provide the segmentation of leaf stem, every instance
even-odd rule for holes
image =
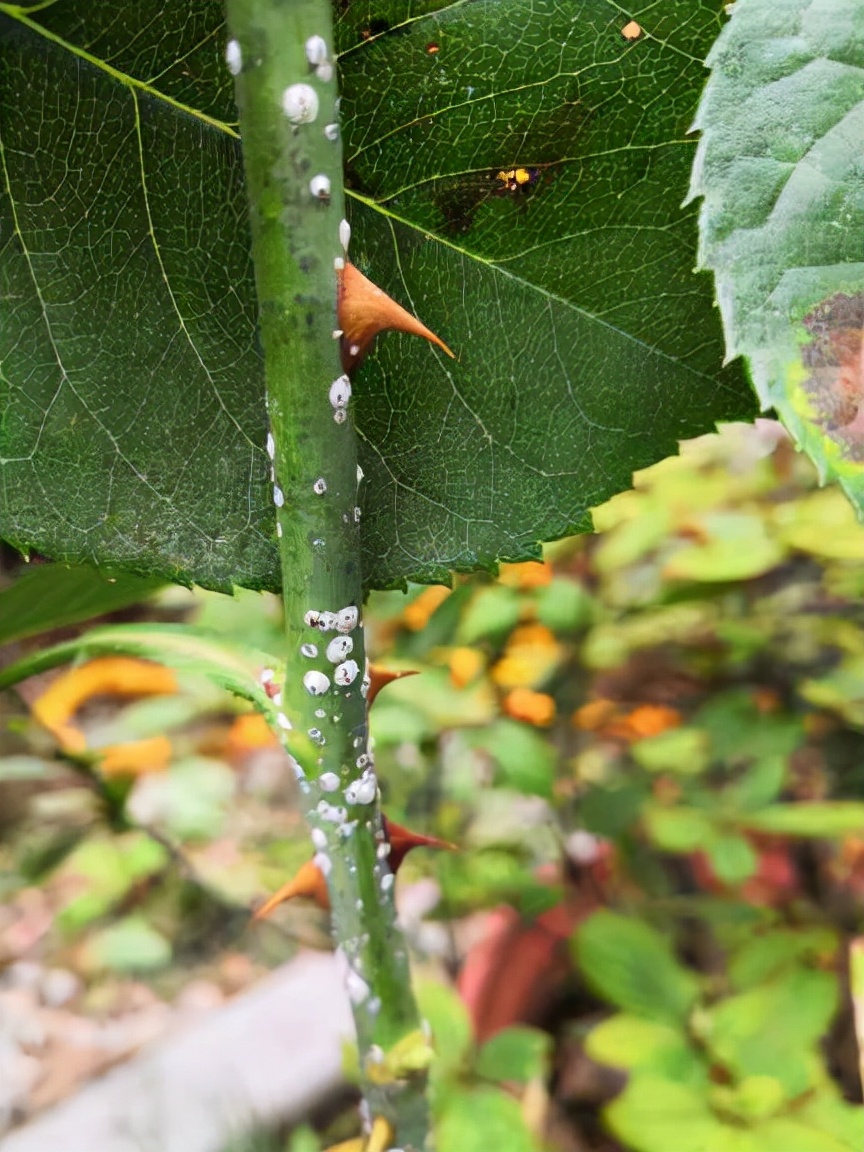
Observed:
[[[230,40],[225,57],[235,76],[249,203],[269,420],[268,451],[274,463],[273,488],[281,561],[287,649],[285,683],[266,686],[279,708],[279,733],[294,759],[319,865],[328,877],[335,940],[347,964],[346,983],[354,1011],[364,1092],[373,1114],[387,1117],[403,1149],[425,1147],[427,1127],[423,1074],[386,1076],[387,1054],[419,1033],[420,1025],[411,989],[406,946],[396,927],[390,876],[377,801],[377,783],[368,744],[358,496],[361,481],[350,401],[350,384],[341,370],[336,315],[337,270],[346,257],[350,231],[344,219],[344,196],[330,0],[227,0]]]

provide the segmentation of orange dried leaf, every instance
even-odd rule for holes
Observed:
[[[32,705],[33,716],[55,736],[60,745],[68,752],[77,753],[83,752],[86,746],[84,736],[70,721],[82,705],[94,696],[109,695],[134,697],[177,693],[176,677],[172,671],[160,665],[135,658],[118,656],[98,658],[70,670],[56,679]]]
[[[602,728],[618,712],[618,708],[614,701],[606,699],[597,699],[586,703],[575,711],[572,718],[572,722],[575,727],[583,731],[596,731]]]
[[[675,709],[667,706],[646,704],[636,707],[628,714],[606,725],[602,730],[603,735],[631,742],[658,735],[665,731],[679,727],[682,722],[681,714]]]
[[[405,626],[412,631],[421,631],[436,610],[451,593],[449,588],[439,585],[433,585],[426,589],[404,609],[402,616]]]
[[[166,736],[161,735],[125,743],[112,745],[102,749],[102,758],[98,766],[102,775],[107,778],[132,777],[165,771],[170,763],[172,752],[171,742]]]
[[[543,562],[530,561],[516,564],[501,564],[499,576],[500,583],[523,590],[527,590],[548,585],[553,577],[552,566]]]
[[[342,332],[341,349],[343,367],[348,373],[360,362],[378,333],[388,329],[395,329],[425,338],[442,349],[452,359],[455,355],[444,342],[367,278],[352,264],[346,263],[339,275],[337,297],[338,324]]]
[[[626,40],[631,42],[637,40],[642,36],[643,30],[639,24],[634,20],[630,20],[621,30],[621,34]]]
[[[278,740],[262,714],[258,712],[243,713],[235,719],[226,737],[224,751],[229,758],[235,760],[242,759],[255,749],[278,746]]]
[[[370,684],[367,696],[367,706],[371,706],[378,693],[391,682],[402,678],[418,674],[417,670],[400,670],[396,671],[385,669],[379,665],[371,664],[369,669],[370,679]]]
[[[525,687],[519,687],[508,693],[503,702],[503,708],[506,714],[515,719],[529,723],[536,726],[545,726],[551,723],[555,717],[556,707],[553,697],[545,693],[538,692]]]
[[[468,647],[455,647],[449,654],[449,664],[450,678],[455,687],[462,688],[476,679],[483,670],[485,662],[483,655],[478,650]]]

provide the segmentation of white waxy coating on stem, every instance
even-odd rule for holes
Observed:
[[[277,715],[277,724],[284,730],[290,730],[294,727],[284,712],[279,712]]]
[[[310,179],[309,186],[310,192],[313,197],[319,200],[325,201],[329,200],[331,193],[331,182],[328,176],[324,174],[317,174]]]
[[[273,491],[273,500],[276,507],[282,507],[284,504],[284,495],[281,489],[278,485],[275,485]]]
[[[358,506],[354,506],[354,522],[359,524],[362,514],[362,509]]]
[[[283,534],[282,523],[277,521],[276,529],[277,537],[281,538]]]
[[[348,660],[337,666],[334,672],[334,681],[341,686],[346,686],[351,684],[356,678],[360,669],[356,661]]]
[[[304,643],[300,649],[302,655],[307,658],[314,659],[318,654],[318,649],[317,645],[310,643]]]
[[[334,824],[343,824],[347,816],[347,811],[344,807],[332,805],[327,801],[322,799],[318,804],[316,810],[321,819]]]
[[[320,775],[318,779],[318,784],[322,791],[330,793],[335,791],[339,788],[340,782],[338,775],[333,772],[325,772]]]
[[[377,845],[376,853],[378,860],[384,860],[389,857],[391,850],[391,845],[389,841],[385,841]]]
[[[316,74],[319,80],[323,83],[329,83],[333,78],[334,72],[333,65],[330,61],[326,60],[317,65]]]
[[[280,708],[282,703],[282,695],[281,691],[274,693],[272,698],[272,702],[275,708]]]
[[[317,670],[313,670],[304,674],[303,680],[304,686],[309,694],[313,696],[321,696],[327,693],[330,687],[330,680],[325,674]]]
[[[326,125],[323,130],[326,139],[332,142],[337,140],[339,135],[339,128],[338,124],[334,122]]]
[[[345,983],[349,998],[354,1005],[362,1004],[369,997],[370,991],[369,986],[362,976],[352,968],[349,968],[345,978]]]
[[[225,56],[226,61],[229,71],[233,76],[237,76],[242,69],[242,52],[239,42],[235,39],[230,39],[226,45]]]
[[[343,218],[340,222],[338,232],[340,244],[345,252],[347,252],[350,243],[351,233],[351,228],[349,222]]]
[[[314,846],[318,851],[324,851],[327,847],[327,839],[326,835],[321,829],[313,828],[310,835]]]
[[[345,423],[347,419],[347,409],[339,407],[333,411],[333,420],[337,425],[341,425]]]
[[[336,379],[331,385],[329,391],[329,399],[331,406],[337,409],[346,407],[350,401],[352,390],[350,379],[345,373]]]
[[[305,83],[296,83],[286,88],[282,95],[282,106],[284,114],[294,124],[304,124],[313,122],[317,117],[319,109],[319,100],[315,89]]]
[[[357,625],[359,618],[359,611],[356,606],[350,605],[340,610],[336,615],[336,629],[341,633],[346,633],[352,631]]]
[[[329,856],[323,852],[318,852],[313,857],[313,862],[318,868],[321,873],[325,878],[329,875],[332,868],[332,863]]]
[[[311,67],[316,67],[328,58],[328,51],[327,44],[323,37],[319,35],[312,35],[306,41],[304,47],[307,60]]]
[[[275,441],[272,432],[268,432],[266,442],[266,449],[268,457],[273,460],[275,456]]]
[[[380,886],[383,892],[388,892],[392,889],[394,882],[394,874],[391,872],[381,876]]]
[[[365,475],[361,466],[358,463],[356,471],[357,481],[358,485],[361,483]]]
[[[344,795],[346,800],[349,804],[364,805],[371,804],[375,799],[377,792],[377,778],[373,770],[366,770],[360,779],[354,781],[345,788]]]
[[[318,495],[322,495],[326,493],[327,489],[327,485],[326,481],[323,477],[319,477],[313,484],[313,491]]]
[[[336,256],[333,261],[334,269],[338,272],[344,270],[345,266],[345,262],[344,258]]]
[[[275,673],[273,669],[269,668],[264,668],[260,674],[259,679],[261,684],[266,684],[270,682],[274,679]]]
[[[353,641],[349,636],[343,635],[338,635],[328,643],[326,650],[326,657],[331,663],[338,664],[342,661],[350,654],[353,649]]]

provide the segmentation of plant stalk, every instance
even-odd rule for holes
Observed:
[[[347,964],[346,982],[356,1024],[362,1086],[372,1114],[386,1116],[394,1130],[393,1143],[407,1150],[427,1147],[428,1129],[420,1023],[411,988],[407,949],[395,922],[392,883],[381,826],[376,780],[368,745],[358,494],[361,486],[355,430],[340,361],[336,314],[337,268],[347,246],[332,14],[328,0],[226,0],[230,41],[225,56],[235,78],[249,205],[270,431],[267,448],[271,456],[283,585],[287,653],[284,685],[265,684],[281,711],[279,734],[295,762],[318,863],[327,876],[335,940]],[[393,1050],[412,1055],[394,1070]],[[408,1064],[422,1066],[409,1075]]]

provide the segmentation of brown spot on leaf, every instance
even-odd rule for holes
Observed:
[[[853,296],[838,293],[817,305],[804,319],[804,325],[812,336],[811,342],[802,348],[802,362],[809,373],[802,387],[810,402],[815,423],[842,448],[849,459],[864,463],[864,341],[861,336],[864,325],[864,293]]]
[[[621,30],[621,34],[625,40],[632,42],[637,40],[643,35],[643,28],[634,20],[630,20]]]

